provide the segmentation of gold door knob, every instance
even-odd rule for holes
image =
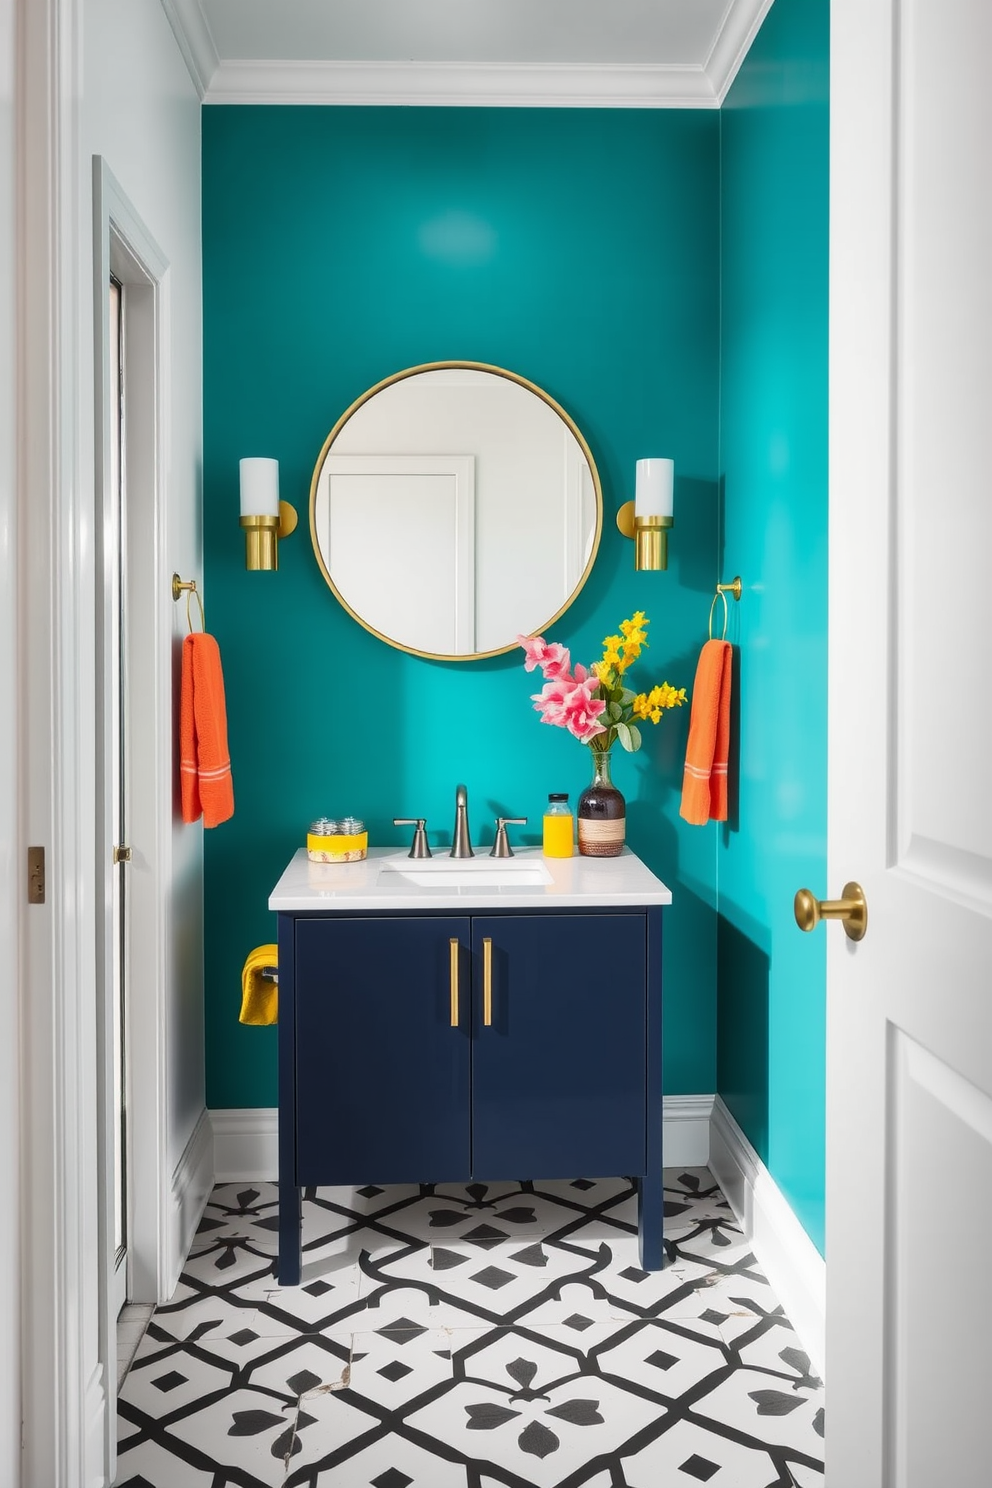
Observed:
[[[802,888],[796,894],[794,902],[795,919],[800,929],[807,932],[812,931],[822,919],[838,919],[842,921],[845,932],[850,939],[857,941],[863,938],[866,932],[868,915],[866,900],[862,888],[857,882],[851,881],[844,886],[842,899],[835,901],[818,901],[808,889]]]

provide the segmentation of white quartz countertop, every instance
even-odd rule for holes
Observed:
[[[451,859],[446,848],[437,851],[430,860],[411,860],[408,847],[373,848],[366,859],[352,863],[322,864],[309,861],[305,847],[297,851],[271,893],[268,904],[270,910],[291,912],[361,910],[477,909],[640,906],[667,905],[673,898],[669,889],[629,848],[613,859],[576,856],[566,859],[544,857],[539,847],[519,848],[510,860],[493,859],[485,849],[470,859]]]

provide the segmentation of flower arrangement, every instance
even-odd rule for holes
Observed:
[[[543,689],[531,698],[544,723],[565,728],[581,742],[590,746],[594,751],[608,753],[617,740],[628,753],[639,749],[643,739],[636,720],[658,724],[665,710],[687,702],[686,688],[675,688],[664,681],[647,692],[635,693],[624,684],[625,674],[647,645],[646,628],[649,622],[644,613],[638,610],[632,617],[621,622],[619,634],[605,637],[603,657],[588,668],[578,663],[573,667],[568,649],[557,643],[548,643],[541,637],[517,636],[525,652],[525,671],[532,671],[539,667],[545,680]]]

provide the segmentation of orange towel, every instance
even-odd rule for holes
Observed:
[[[711,639],[704,644],[700,655],[693,689],[680,814],[690,824],[701,825],[710,820],[725,821],[728,815],[727,784],[730,727],[731,645],[728,641]]]
[[[215,637],[199,632],[185,636],[183,644],[180,710],[180,759],[182,815],[185,822],[195,822],[202,814],[205,827],[215,827],[232,816],[234,809],[233,785],[228,747],[225,696],[219,649]]]

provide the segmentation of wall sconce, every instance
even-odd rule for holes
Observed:
[[[635,567],[637,571],[667,569],[668,529],[673,526],[673,497],[674,461],[667,458],[647,458],[636,461],[635,500],[626,502],[617,513],[617,527],[623,535],[635,540]]]
[[[240,459],[240,524],[245,530],[246,541],[245,564],[247,570],[276,570],[278,566],[278,540],[291,534],[297,526],[298,518],[296,510],[288,503],[279,499],[278,460],[252,457]]]

